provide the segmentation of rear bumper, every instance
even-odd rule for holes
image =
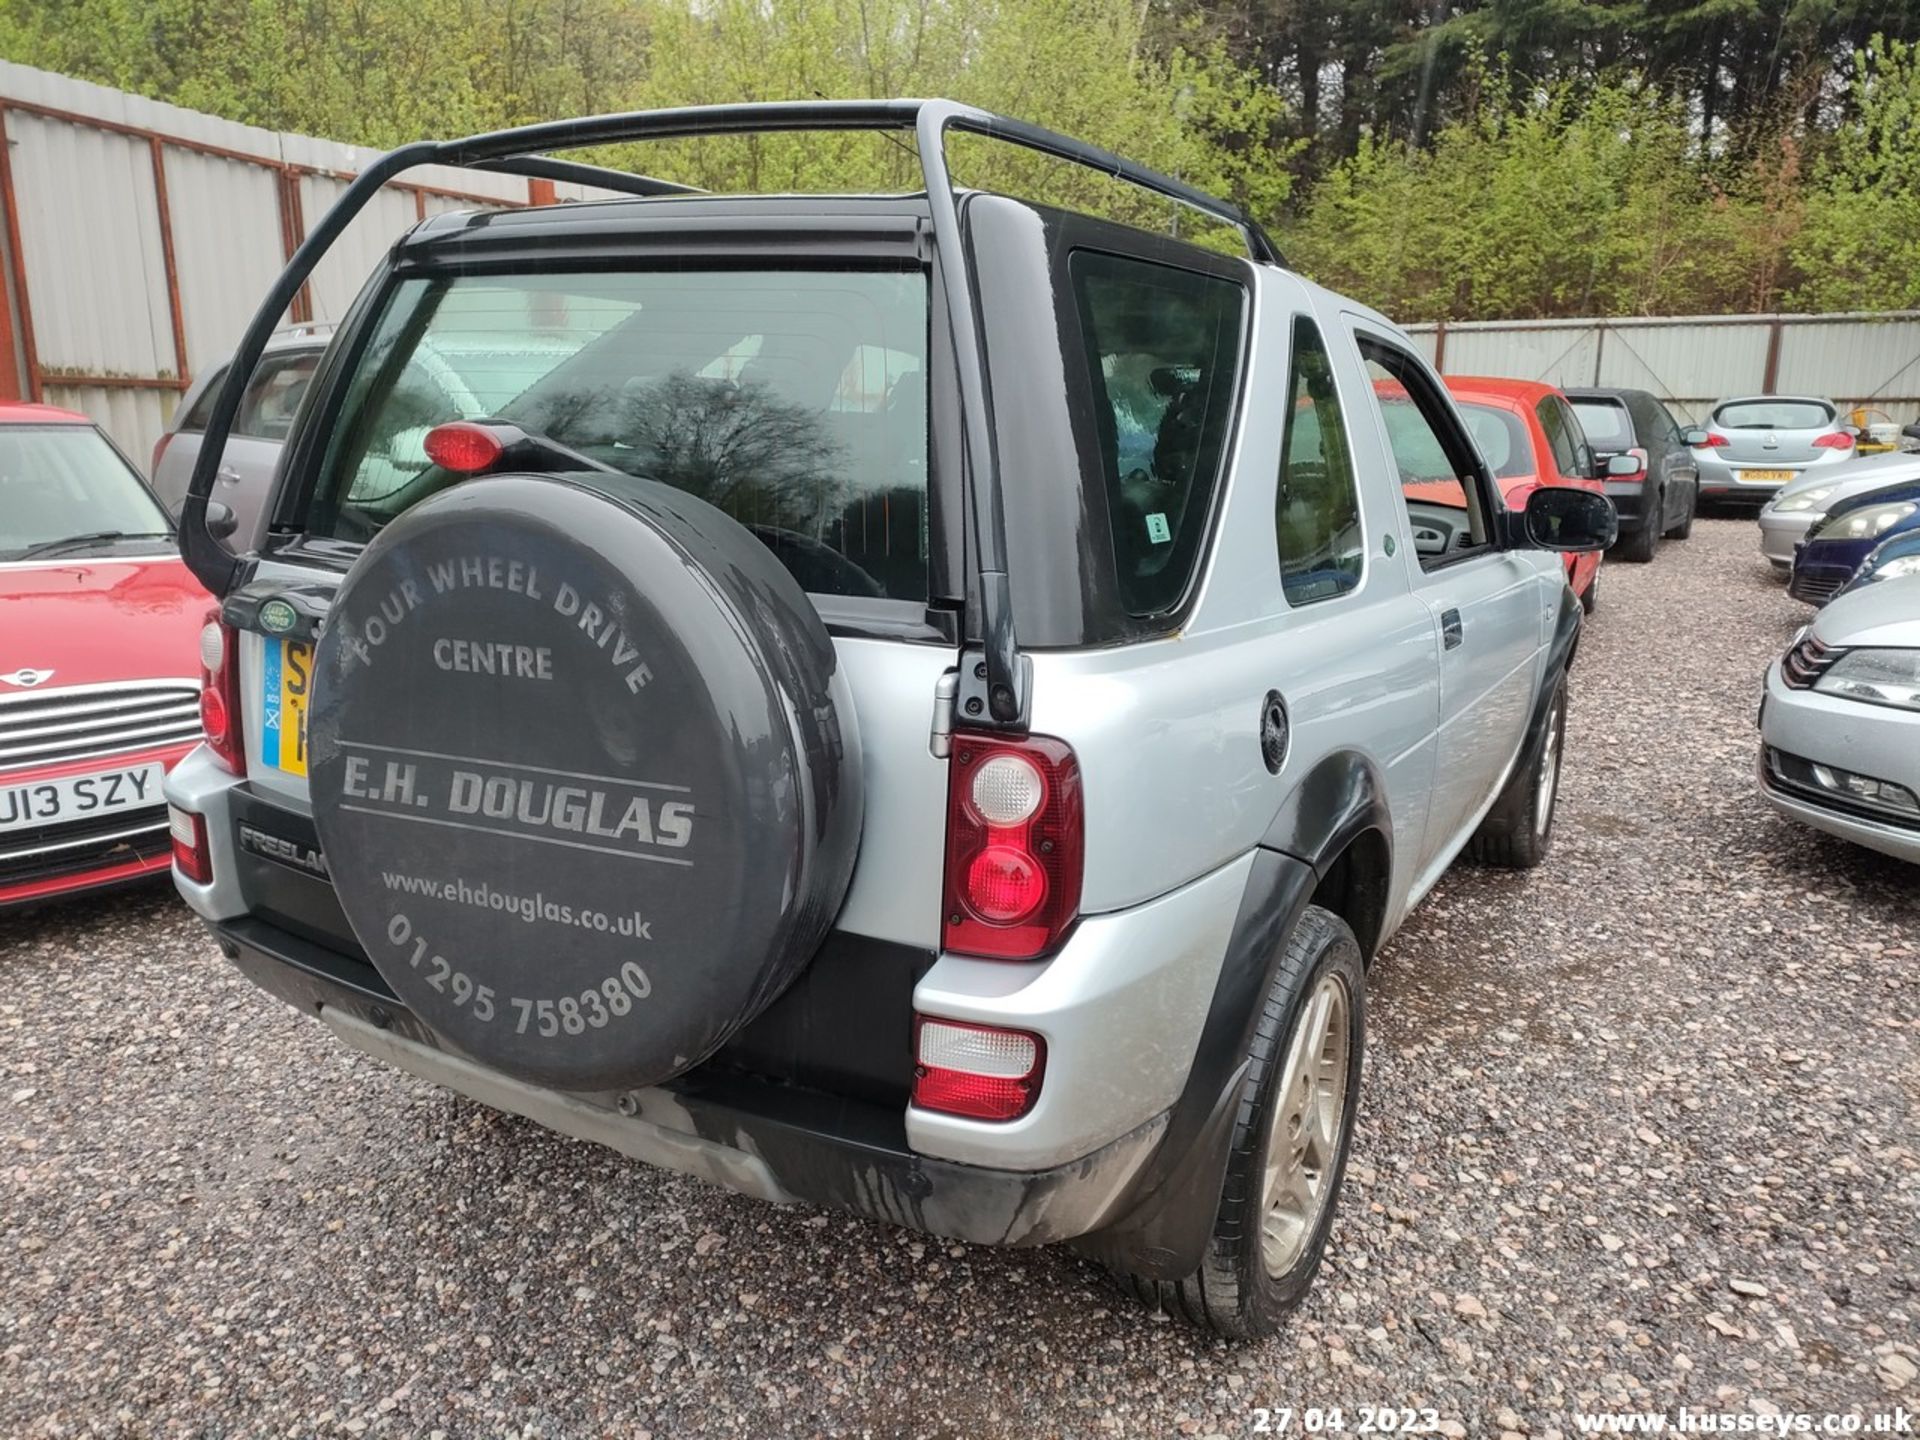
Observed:
[[[662,1086],[608,1094],[567,1094],[505,1077],[451,1052],[388,992],[370,968],[249,917],[211,925],[223,951],[253,982],[327,1025],[339,1039],[374,1057],[495,1108],[520,1114],[557,1131],[775,1203],[806,1201],[965,1242],[998,1245],[1039,1245],[1083,1237],[1122,1213],[1138,1175],[1166,1133],[1163,1113],[1083,1157],[1040,1170],[1010,1171],[935,1159],[909,1150],[899,1109],[703,1069]]]
[[[1646,521],[1647,505],[1644,480],[1606,481],[1604,488],[1606,495],[1613,503],[1618,519],[1620,532],[1624,534],[1636,531]]]

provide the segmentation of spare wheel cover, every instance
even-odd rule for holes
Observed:
[[[506,476],[459,484],[403,513],[374,539],[343,583],[318,646],[310,727],[311,793],[317,828],[340,901],[355,934],[394,992],[448,1045],[508,1074],[560,1088],[595,1092],[658,1082],[699,1063],[770,1002],[815,952],[847,891],[859,832],[858,742],[832,644],[812,604],[767,548],[721,511],[655,482]]]

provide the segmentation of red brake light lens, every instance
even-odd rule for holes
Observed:
[[[201,682],[200,714],[205,744],[225,768],[235,775],[245,775],[237,631],[221,623],[217,608],[207,613],[200,640]]]
[[[1846,450],[1853,448],[1855,441],[1853,435],[1844,431],[1837,431],[1816,437],[1812,443],[1815,448],[1824,448]]]
[[[169,829],[173,861],[188,879],[199,884],[211,883],[213,874],[203,815],[168,806]]]
[[[976,1119],[1002,1121],[1017,1118],[1031,1109],[1039,1093],[1045,1058],[1044,1040],[1029,1032],[926,1017],[916,1017],[913,1104],[919,1108]]]
[[[1724,447],[1730,444],[1728,438],[1716,432],[1709,432],[1704,443],[1707,448],[1717,448]]]
[[[503,442],[490,428],[473,422],[452,422],[429,429],[422,444],[431,463],[454,473],[479,474],[497,463],[504,452]]]
[[[1078,917],[1084,846],[1081,790],[1077,764],[1071,749],[1059,740],[1037,736],[1015,741],[956,732],[953,738],[950,770],[943,943],[949,951],[993,958],[1030,959],[1052,952]]]

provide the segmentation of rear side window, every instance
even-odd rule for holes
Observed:
[[[1547,437],[1558,472],[1564,479],[1587,476],[1592,468],[1587,453],[1587,443],[1565,405],[1557,396],[1550,396],[1538,401],[1536,415]]]
[[[1834,411],[1822,402],[1814,401],[1753,400],[1726,403],[1715,410],[1713,418],[1719,424],[1730,429],[1821,429],[1834,421]]]
[[[1070,269],[1094,391],[1097,427],[1120,593],[1128,613],[1147,616],[1178,606],[1198,565],[1227,445],[1236,398],[1244,291],[1230,279],[1083,250],[1072,257]]]
[[[1283,589],[1288,604],[1296,607],[1348,593],[1360,583],[1365,549],[1348,427],[1340,406],[1329,357],[1318,328],[1308,317],[1298,316],[1293,327],[1291,373],[1276,509],[1276,521]]]
[[[1637,443],[1628,411],[1620,401],[1609,399],[1574,399],[1573,408],[1588,440],[1595,449],[1606,452],[1625,451]]]
[[[920,271],[760,271],[732,270],[468,275],[404,280],[395,286],[358,359],[322,465],[307,528],[312,535],[363,541],[413,504],[459,480],[426,459],[427,430],[451,420],[503,419],[626,474],[664,482],[715,505],[754,532],[813,593],[924,600],[928,597],[927,281]]]
[[[226,370],[223,366],[206,384],[176,428],[181,431],[201,432],[205,430],[225,379]]]

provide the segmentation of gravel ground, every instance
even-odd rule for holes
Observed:
[[[1530,877],[1462,869],[1446,879],[1375,967],[1372,1046],[1352,1169],[1327,1268],[1304,1311],[1271,1343],[1233,1348],[1137,1310],[1074,1254],[961,1248],[865,1221],[748,1201],[541,1132],[359,1059],[239,978],[165,891],[73,903],[0,929],[0,1434],[285,1435],[1240,1435],[1256,1430],[1258,1407],[1433,1407],[1453,1434],[1572,1433],[1575,1408],[1861,1411],[1920,1408],[1920,903],[1914,870],[1775,820],[1757,799],[1751,769],[1758,676],[1806,614],[1765,574],[1748,521],[1714,521],[1646,567],[1611,564],[1577,670],[1557,844],[1547,867]]]

